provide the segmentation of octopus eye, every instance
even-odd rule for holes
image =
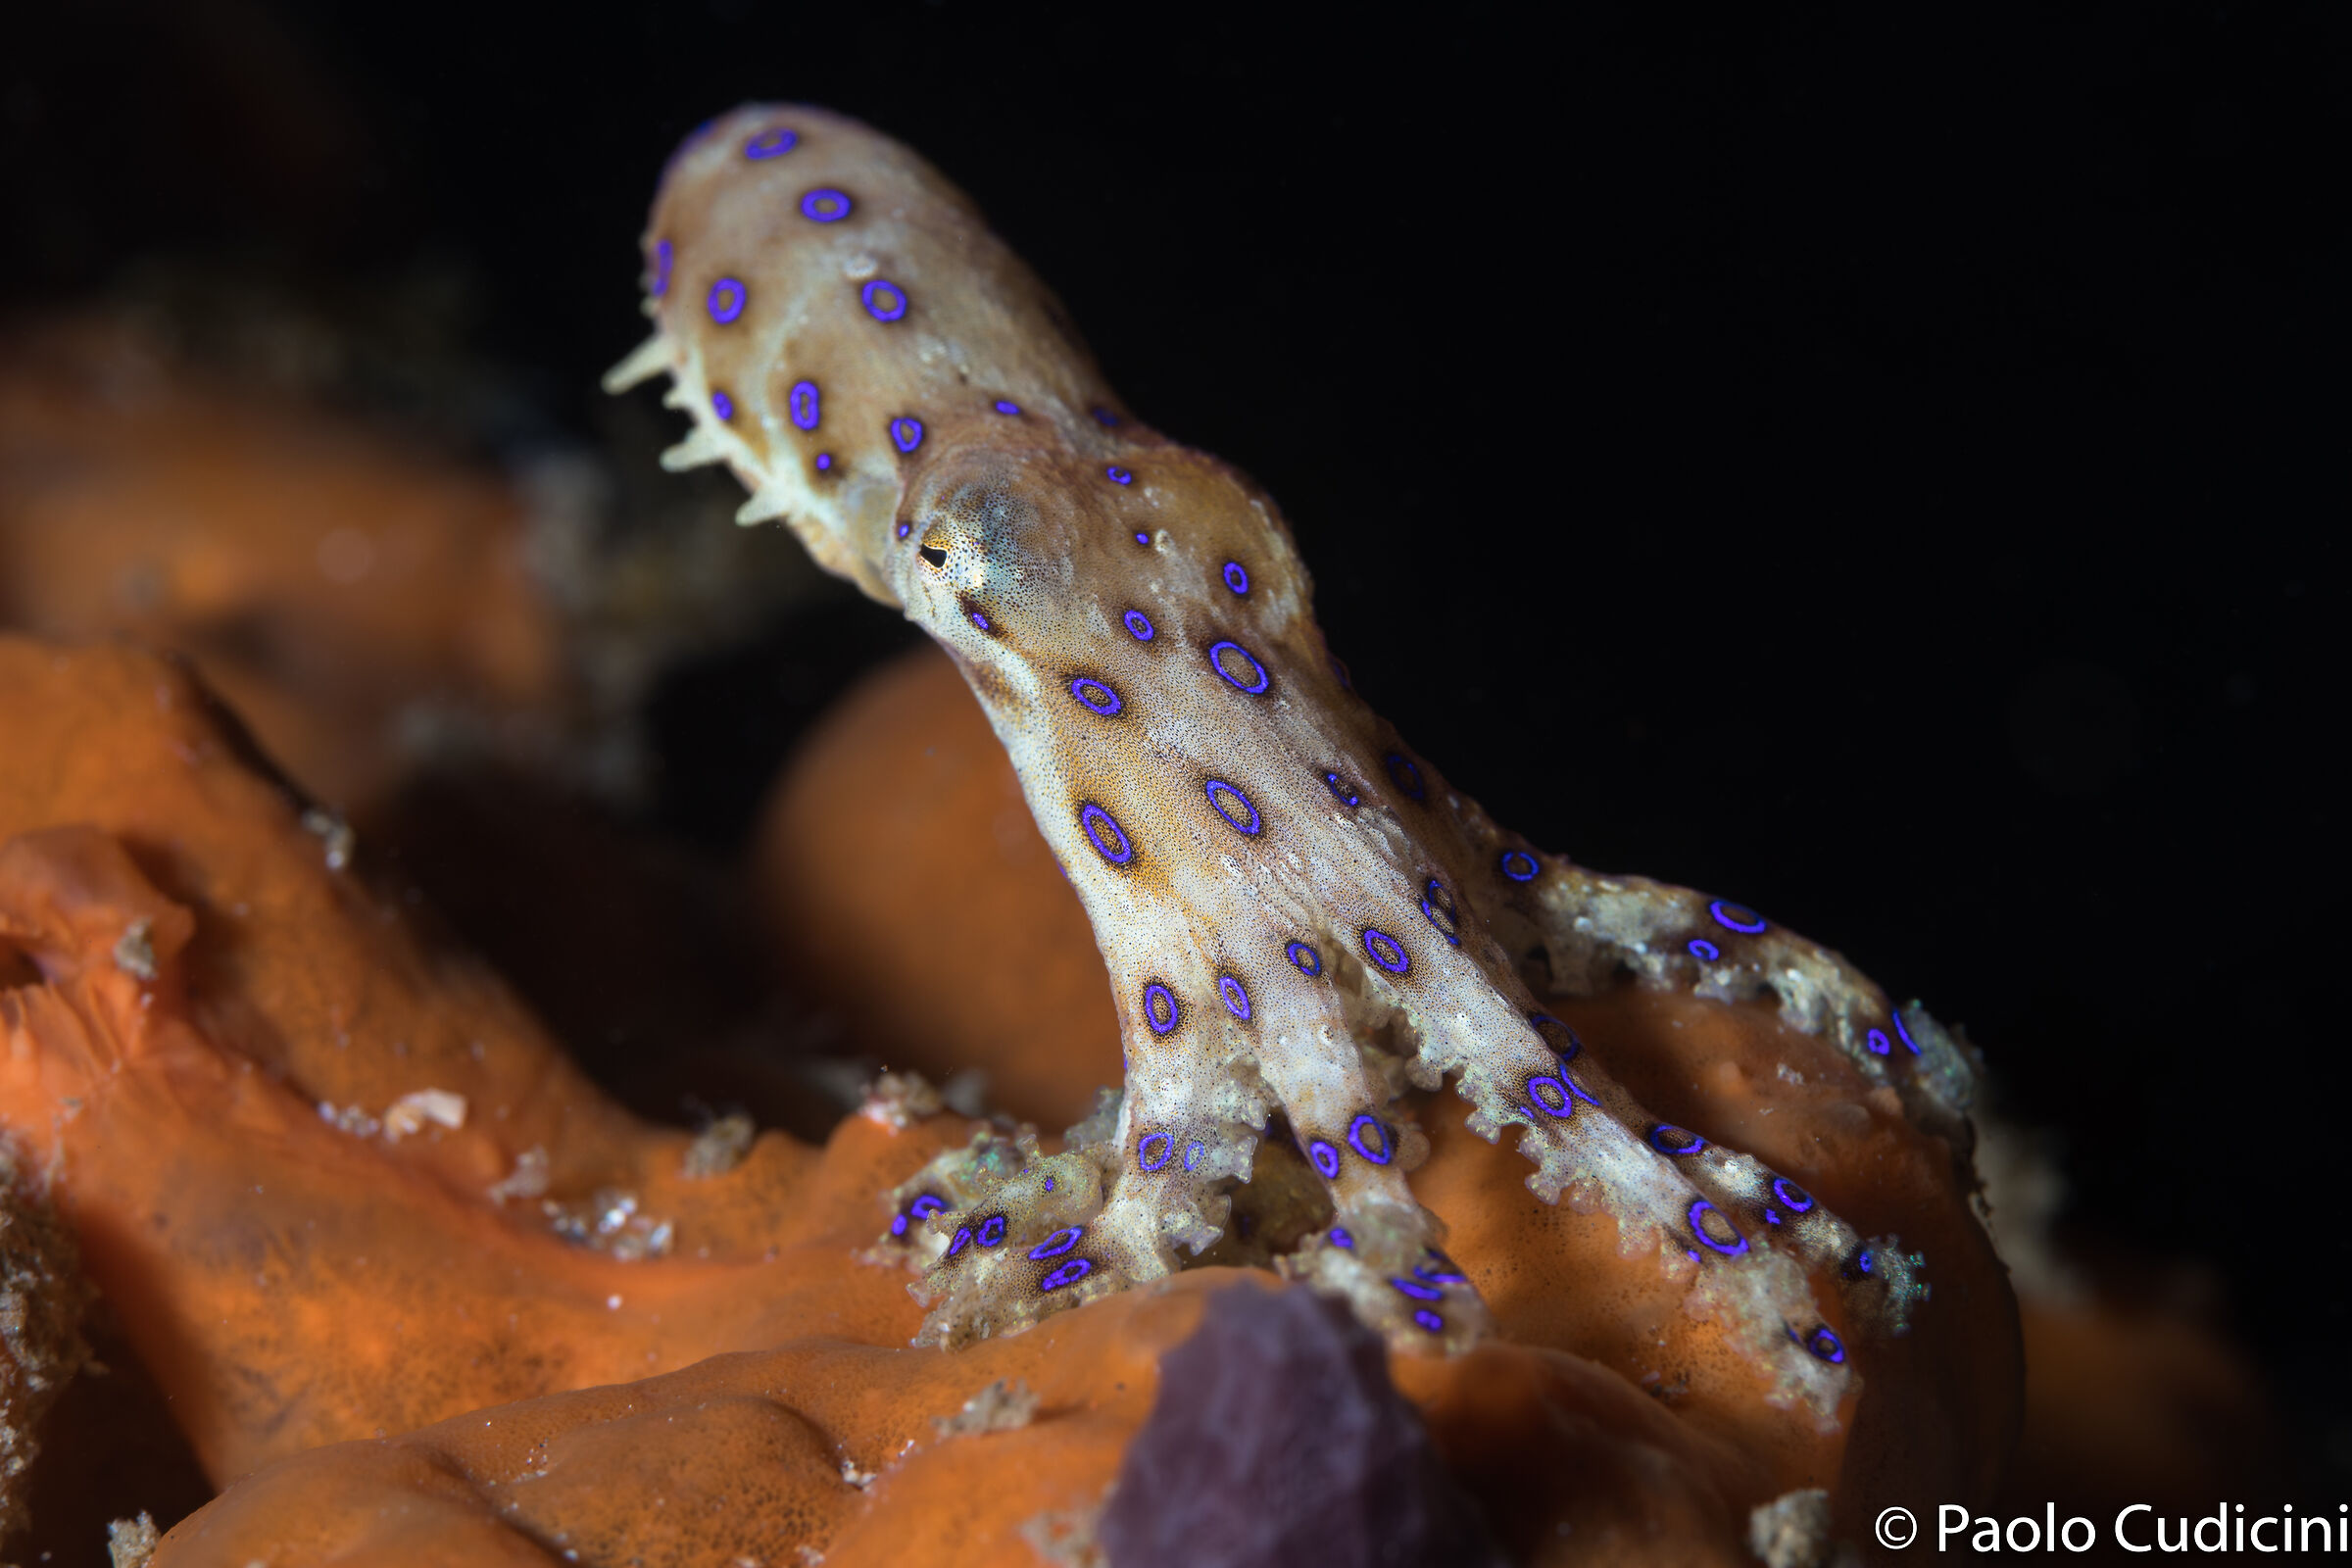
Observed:
[[[918,547],[918,553],[925,562],[935,569],[944,568],[947,553],[944,549],[928,545]]]

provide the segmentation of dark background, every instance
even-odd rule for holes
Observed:
[[[821,101],[909,140],[968,189],[1065,300],[1139,415],[1251,470],[1283,501],[1319,584],[1321,617],[1365,694],[1500,819],[1588,863],[1719,890],[1828,943],[1984,1046],[2008,1114],[2061,1135],[2072,1223],[2112,1243],[2209,1263],[2298,1424],[2297,1456],[2331,1488],[2352,1470],[2337,1190],[2341,1066],[2333,805],[2345,454],[2344,22],[2323,6],[1787,5],[1762,18],[1674,5],[1583,6],[1562,17],[1446,5],[1405,21],[936,4],[504,6],[95,3],[17,18],[1,83],[1,301],[14,310],[98,294],[143,258],[198,255],[332,287],[425,266],[467,282],[473,344],[517,389],[480,423],[487,447],[595,435],[595,375],[638,340],[636,234],[662,158],[702,119],[747,98]],[[792,630],[675,677],[656,711],[666,765],[657,818],[723,851],[808,707],[810,659],[828,688],[893,644],[881,612],[845,604],[817,612],[831,655]]]

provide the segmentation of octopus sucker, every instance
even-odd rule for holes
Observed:
[[[1965,1158],[1975,1060],[1916,1005],[1899,1009],[1839,958],[1723,898],[1586,871],[1500,829],[1358,698],[1311,615],[1311,581],[1277,506],[1245,476],[1126,415],[1054,299],[948,182],[907,149],[844,117],[803,106],[747,106],[698,131],[666,170],[644,240],[652,336],[606,378],[615,392],[664,372],[694,426],[662,466],[728,465],[751,492],[740,521],[785,520],[818,562],[924,628],[956,662],[1010,760],[1041,833],[1082,901],[1112,983],[1126,1063],[1126,1084],[1052,1156],[1013,1133],[947,1156],[892,1196],[895,1253],[923,1270],[924,1343],[959,1346],[1220,1254],[1246,1192],[1275,1158],[1307,1172],[1329,1208],[1274,1261],[1345,1299],[1398,1347],[1460,1350],[1485,1332],[1487,1305],[1444,1251],[1445,1226],[1414,1197],[1411,1168],[1427,1143],[1404,1100],[1449,1081],[1477,1137],[1514,1142],[1538,1199],[1608,1215],[1627,1258],[1648,1257],[1757,1369],[1773,1399],[1834,1425],[1858,1386],[1845,1338],[1897,1335],[1926,1290],[1894,1238],[1868,1243],[1788,1174],[1650,1112],[1621,1081],[1606,1039],[1584,1040],[1547,1006],[1620,982],[1739,1004],[1769,1003]]]

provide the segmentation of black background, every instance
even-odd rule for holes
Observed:
[[[369,276],[431,255],[473,279],[478,349],[518,373],[529,424],[589,437],[596,373],[638,340],[636,233],[662,158],[700,121],[746,98],[824,102],[908,140],[966,188],[1066,301],[1140,416],[1252,471],[1282,500],[1318,582],[1321,618],[1365,694],[1498,818],[1584,861],[1718,890],[1832,945],[1984,1046],[2010,1115],[2062,1134],[2072,1222],[2117,1243],[2210,1263],[2299,1424],[2298,1456],[2336,1481],[2352,1459],[2340,1290],[2338,911],[2330,732],[2337,728],[2344,441],[2344,24],[2318,6],[1590,6],[1552,17],[1461,5],[1320,22],[1200,9],[1015,12],[980,6],[246,4],[93,6],[24,20],[1,74],[11,231],[0,280],[13,307],[75,298],[159,251],[241,256],[312,276]],[[756,660],[696,669],[663,695],[668,822],[722,848],[787,738]]]

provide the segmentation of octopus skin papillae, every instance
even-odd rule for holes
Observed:
[[[1058,305],[943,177],[906,148],[850,120],[811,108],[751,106],[710,123],[672,157],[646,232],[647,310],[659,329],[607,379],[615,392],[662,372],[694,426],[663,466],[728,465],[752,493],[737,520],[788,522],[819,563],[917,623],[946,651],[983,707],[1039,827],[1092,920],[1119,1011],[1126,1082],[1054,1157],[942,1158],[901,1190],[891,1236],[923,1267],[924,1342],[953,1348],[1173,1273],[1231,1238],[1268,1140],[1304,1154],[1315,1223],[1280,1255],[1281,1268],[1346,1299],[1398,1348],[1456,1350],[1488,1332],[1489,1314],[1410,1185],[1429,1140],[1397,1107],[1406,1093],[1450,1084],[1479,1137],[1516,1142],[1537,1198],[1614,1219],[1622,1267],[1663,1277],[1738,1350],[1770,1401],[1831,1429],[1850,1409],[1872,1352],[1933,1309],[1934,1260],[1851,1227],[1785,1172],[1654,1114],[1628,1092],[1607,1049],[1548,1013],[1541,996],[1593,991],[1622,973],[1715,1000],[1762,999],[1965,1160],[1973,1054],[1916,1004],[1898,1007],[1840,959],[1739,904],[1638,879],[1599,877],[1535,848],[1491,820],[1358,698],[1311,616],[1309,578],[1275,503],[1242,474],[1143,425],[1105,384]]]

